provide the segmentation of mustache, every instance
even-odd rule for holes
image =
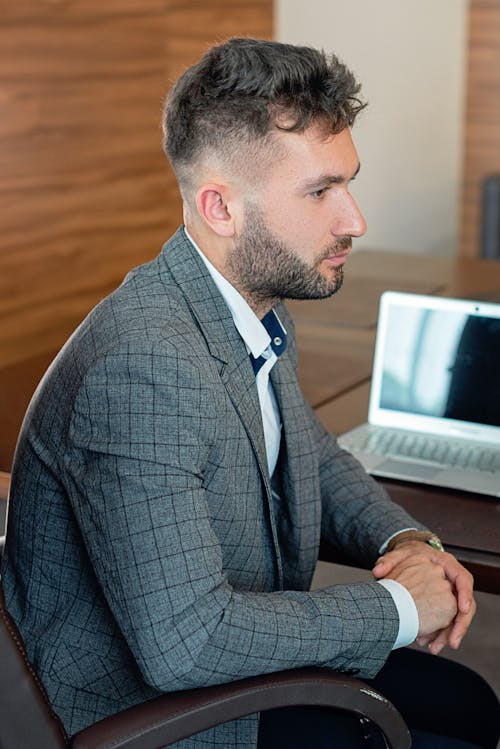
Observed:
[[[334,255],[341,254],[347,250],[352,248],[352,236],[345,236],[338,239],[334,246]]]
[[[338,239],[335,243],[326,248],[319,259],[319,263],[328,258],[338,255],[342,254],[348,250],[352,248],[352,236],[343,236]]]

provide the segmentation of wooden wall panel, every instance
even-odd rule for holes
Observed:
[[[170,81],[175,80],[184,69],[199,57],[201,53],[213,44],[232,36],[252,36],[258,38],[271,38],[273,29],[273,0],[239,0],[232,2],[225,0],[172,0],[169,4],[169,65]]]
[[[153,257],[181,219],[181,208],[174,179],[161,149],[160,112],[168,84],[213,42],[233,35],[272,36],[272,0],[214,0],[210,4],[193,0],[105,0],[3,0],[0,22],[0,365],[0,468],[8,471],[22,415],[41,374],[69,334],[100,298],[116,287],[130,268]]]
[[[467,84],[467,97],[465,121],[465,140],[464,175],[462,201],[461,254],[471,257],[478,255],[480,246],[480,213],[481,187],[484,176],[500,172],[500,0],[470,0]]]

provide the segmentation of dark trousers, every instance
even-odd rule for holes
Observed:
[[[450,660],[412,649],[401,649],[393,652],[374,680],[364,680],[391,701],[400,712],[410,729],[414,749],[496,749],[500,733],[500,707],[497,697],[487,683],[475,672]],[[374,725],[369,725],[346,713],[319,708],[298,707],[269,711],[261,714],[258,749],[358,749],[362,747],[377,749],[384,747],[385,743]]]

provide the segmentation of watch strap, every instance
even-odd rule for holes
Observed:
[[[409,541],[418,541],[426,543],[436,550],[440,551],[444,551],[443,544],[437,535],[429,531],[408,530],[400,533],[392,538],[387,545],[386,552],[390,552],[400,544]]]

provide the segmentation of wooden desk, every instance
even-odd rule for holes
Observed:
[[[346,267],[344,289],[334,298],[317,302],[292,302],[289,306],[296,322],[301,366],[299,373],[304,391],[325,427],[333,433],[340,434],[366,420],[368,408],[369,385],[379,298],[382,291],[388,289],[462,297],[500,300],[500,262],[464,259],[436,258],[375,252],[360,252],[351,257]],[[441,536],[446,546],[475,576],[477,589],[500,594],[500,502],[472,494],[387,480],[380,480],[393,499]],[[326,548],[323,558],[330,552]]]

